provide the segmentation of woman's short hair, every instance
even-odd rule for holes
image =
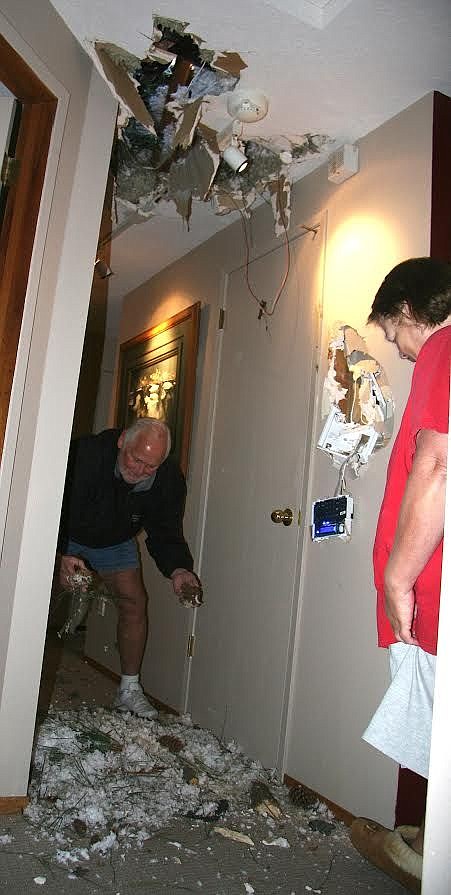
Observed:
[[[400,319],[407,308],[412,319],[431,328],[440,324],[451,314],[451,264],[427,257],[409,259],[395,266],[385,278],[376,294],[368,320],[369,323],[379,323],[383,318]]]

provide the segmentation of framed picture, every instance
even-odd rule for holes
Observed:
[[[200,301],[168,319],[122,344],[120,350],[116,419],[116,426],[126,429],[138,419],[152,417],[165,421],[170,428],[172,439],[172,452],[186,475],[188,464],[195,385],[195,378],[200,312]]]

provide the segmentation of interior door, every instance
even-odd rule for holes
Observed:
[[[311,414],[322,278],[322,226],[316,232],[302,231],[291,241],[289,278],[271,319],[258,318],[259,308],[247,289],[246,271],[242,268],[229,273],[225,306],[225,322],[217,394],[207,511],[201,572],[206,602],[197,615],[194,655],[192,660],[189,706],[195,720],[227,739],[235,738],[245,750],[268,766],[279,764],[285,732],[284,709],[291,668],[292,632],[298,593],[299,554],[304,528],[309,521],[303,514],[298,522],[307,465],[307,436]],[[281,245],[253,260],[247,273],[254,292],[270,305],[287,270],[287,246]],[[289,509],[293,517],[290,525],[271,520],[272,511]]]

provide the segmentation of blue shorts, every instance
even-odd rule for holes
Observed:
[[[107,547],[99,548],[94,548],[83,545],[69,539],[66,553],[68,555],[80,557],[95,571],[114,572],[134,568],[139,568],[140,564],[137,546],[135,539],[131,539],[121,543]]]

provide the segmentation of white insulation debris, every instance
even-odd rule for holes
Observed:
[[[193,726],[188,715],[178,718],[170,716],[170,723],[150,722],[100,708],[95,710],[66,711],[50,715],[42,724],[34,750],[30,802],[23,812],[29,821],[58,844],[57,861],[66,865],[88,860],[96,853],[105,854],[120,847],[138,846],[178,815],[209,818],[217,807],[219,795],[226,811],[230,802],[246,793],[254,779],[267,776],[260,764],[246,757],[235,743],[222,744],[209,732]],[[178,744],[176,754],[170,751],[173,742]],[[169,748],[159,741],[166,736]]]

